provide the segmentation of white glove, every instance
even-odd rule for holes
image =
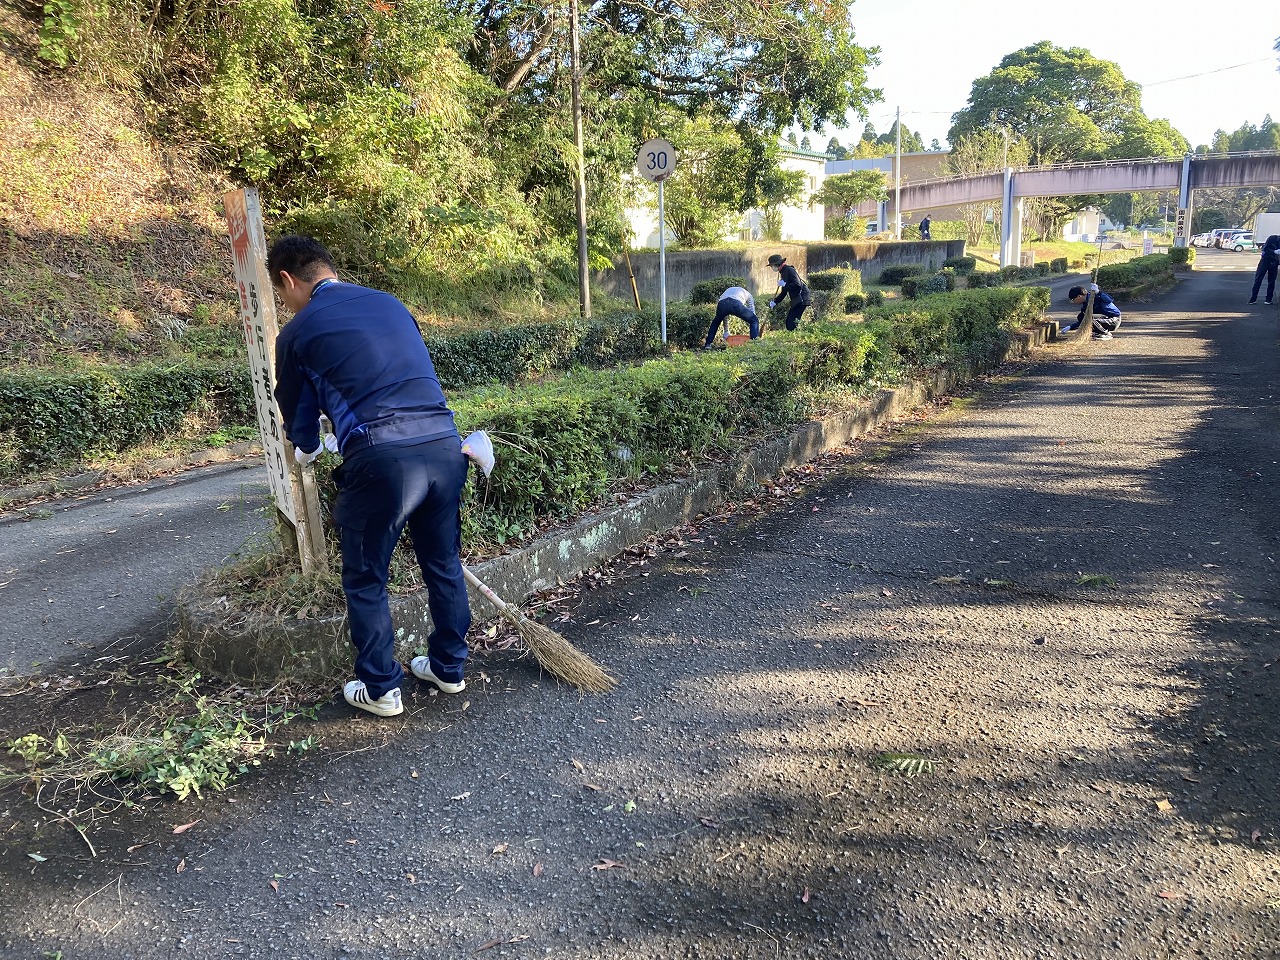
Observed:
[[[771,309],[775,307],[776,305],[775,301],[771,300],[768,305]]]
[[[1095,283],[1090,283],[1089,287],[1090,291],[1096,294],[1100,292],[1100,287]]]
[[[462,452],[476,464],[482,471],[487,479],[495,464],[495,456],[491,440],[485,431],[475,431],[464,440],[462,446]]]
[[[323,448],[330,453],[339,453],[340,449],[336,435],[332,433],[326,433],[323,438]]]
[[[312,465],[324,449],[324,444],[319,444],[314,452],[308,453],[304,452],[300,447],[295,446],[294,451],[294,457],[299,466],[304,468]]]

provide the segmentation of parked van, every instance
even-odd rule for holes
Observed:
[[[1253,233],[1256,242],[1263,245],[1266,239],[1273,235],[1280,235],[1280,212],[1273,213],[1259,213],[1256,217],[1254,224]]]

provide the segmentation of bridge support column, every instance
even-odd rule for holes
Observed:
[[[1001,229],[1000,266],[1016,265],[1016,256],[1013,251],[1014,242],[1013,238],[1014,232],[1013,226],[1015,215],[1013,193],[1013,169],[1006,167],[1004,171],[1004,184],[1001,208]]]
[[[1188,247],[1192,229],[1191,223],[1193,212],[1192,191],[1190,178],[1192,154],[1188,153],[1184,156],[1179,195],[1179,200],[1175,230],[1174,243],[1176,247]]]
[[[1020,197],[1014,200],[1012,223],[1012,240],[1011,263],[1021,265],[1021,256],[1024,209],[1024,199]]]

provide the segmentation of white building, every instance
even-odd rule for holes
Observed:
[[[801,196],[795,205],[782,205],[777,211],[781,218],[781,241],[819,241],[824,239],[825,209],[822,204],[809,205],[810,198],[821,189],[826,177],[826,165],[829,158],[826,154],[784,145],[781,151],[780,167],[785,170],[802,172],[806,177]],[[624,212],[637,248],[656,248],[659,243],[657,224],[657,187],[637,177],[628,177],[627,184],[633,192]],[[766,210],[754,208],[742,215],[741,222],[724,237],[725,241],[764,240]],[[667,243],[677,242],[678,238],[667,228]],[[678,166],[674,176],[680,176]]]
[[[1073,219],[1064,226],[1063,231],[1064,240],[1068,242],[1095,242],[1099,233],[1122,228],[1108,219],[1097,207],[1088,207],[1075,215]]]

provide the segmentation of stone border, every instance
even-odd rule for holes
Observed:
[[[474,572],[508,602],[522,603],[540,590],[572,579],[651,537],[714,511],[730,497],[756,489],[761,482],[842,446],[1000,364],[1057,338],[1057,322],[1047,321],[1014,334],[1009,347],[991,361],[942,370],[927,379],[879,392],[872,400],[794,429],[789,435],[767,441],[731,462],[699,470],[690,477],[654,488],[621,505],[596,512],[515,551],[476,566]],[[253,683],[270,683],[280,679],[327,680],[349,674],[351,654],[345,617],[232,624],[205,607],[180,598],[178,606],[178,641],[185,655],[201,670]],[[392,617],[397,635],[397,652],[404,660],[425,643],[431,627],[425,590],[392,600]],[[495,611],[481,596],[471,595],[471,609],[477,624],[495,619]]]

